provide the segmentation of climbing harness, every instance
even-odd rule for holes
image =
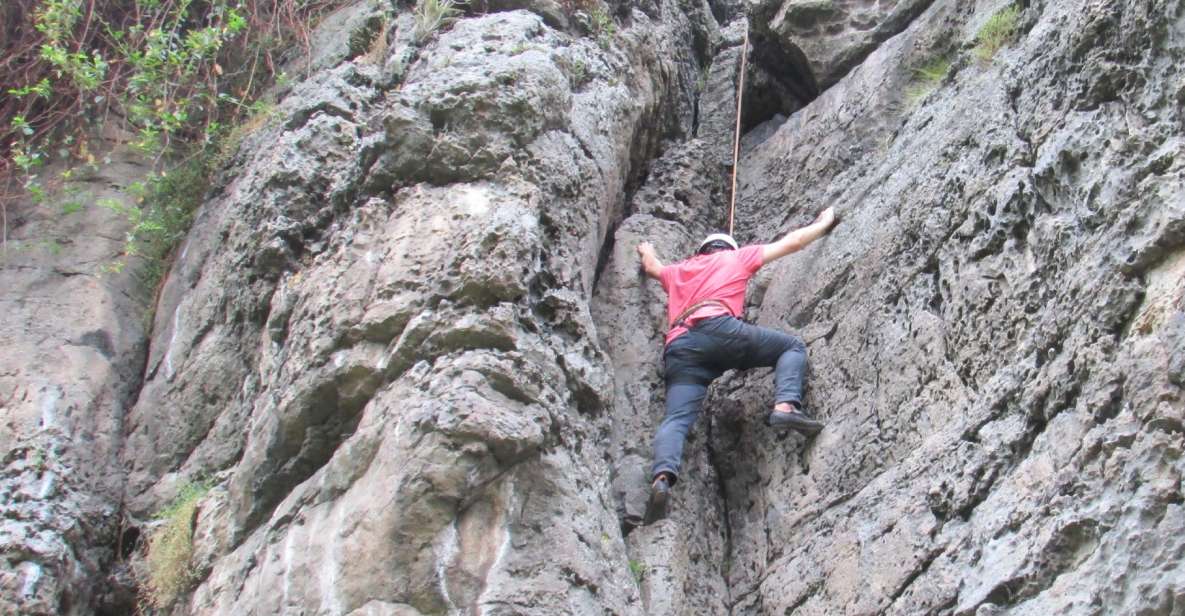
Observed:
[[[741,66],[737,96],[736,115],[734,138],[734,152],[732,176],[731,198],[728,227],[728,234],[732,236],[734,227],[737,173],[739,160],[739,148],[742,108],[745,76],[747,68],[747,51],[749,43],[748,26],[746,22],[742,52]]]
[[[689,328],[685,321],[697,311],[702,308],[712,305],[720,306],[726,310],[730,316],[736,316],[731,309],[725,302],[715,299],[705,299],[692,305],[682,312],[672,323],[670,329],[677,327],[685,327]]]

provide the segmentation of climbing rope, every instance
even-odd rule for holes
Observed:
[[[734,152],[732,176],[731,195],[728,229],[728,234],[732,236],[734,227],[736,192],[736,182],[739,159],[739,148],[742,107],[745,75],[747,67],[747,52],[749,41],[747,23],[744,36],[736,109],[736,119],[734,137]]]

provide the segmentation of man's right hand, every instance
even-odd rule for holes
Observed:
[[[648,242],[641,242],[636,248],[638,253],[640,257],[644,259],[647,254],[653,254],[654,250],[653,246]]]

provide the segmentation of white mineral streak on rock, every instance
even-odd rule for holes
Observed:
[[[448,588],[448,569],[452,564],[459,551],[459,537],[456,518],[443,529],[437,539],[436,560],[436,574],[441,594],[450,609],[450,613],[455,613],[457,609],[450,596]]]
[[[56,475],[52,472],[46,472],[42,480],[42,483],[38,493],[38,498],[45,499],[52,494],[55,484]]]
[[[467,213],[472,216],[483,216],[489,212],[489,196],[484,188],[476,186],[469,186],[464,189],[461,200],[464,207]]]
[[[43,389],[43,395],[40,406],[41,416],[41,426],[42,430],[49,430],[55,428],[57,422],[56,415],[57,407],[62,398],[62,391],[60,387],[56,385],[50,385]]]
[[[337,584],[340,567],[339,553],[341,529],[345,511],[343,507],[338,507],[336,512],[331,512],[324,516],[319,515],[315,516],[316,522],[310,523],[308,531],[308,547],[306,554],[321,551],[323,555],[320,576],[320,591],[321,597],[320,612],[328,614],[340,614],[344,612],[337,590]],[[319,546],[316,542],[323,542]]]
[[[498,546],[495,557],[486,574],[486,583],[483,589],[483,596],[493,585],[488,582],[499,571],[505,558],[510,552],[512,545],[510,529],[510,515],[503,515],[500,526],[501,540]],[[506,482],[501,492],[506,500],[505,511],[516,511],[518,507],[517,499],[513,497],[517,492],[515,488],[515,483],[512,478]],[[480,606],[482,597],[477,597]]]
[[[165,360],[166,378],[171,381],[175,373],[174,369],[172,356],[178,334],[180,321],[181,304],[180,302],[174,310],[172,328],[169,341],[166,347]]]
[[[291,526],[285,538],[282,556],[283,563],[282,588],[282,599],[281,608],[284,609],[289,605],[292,585],[291,574],[292,576],[292,566],[295,554],[294,547],[295,539],[299,529],[297,526]]]
[[[36,595],[36,587],[43,574],[43,569],[39,564],[31,561],[26,561],[21,564],[19,568],[23,570],[23,579],[21,589],[22,596],[27,598]]]

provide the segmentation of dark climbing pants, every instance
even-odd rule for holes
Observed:
[[[675,339],[665,350],[666,412],[654,441],[655,456],[651,477],[665,471],[677,479],[686,435],[697,418],[710,383],[729,369],[745,369],[759,367],[775,367],[775,402],[800,403],[806,364],[806,346],[800,338],[776,331],[752,325],[732,317],[722,316],[707,319],[698,323],[688,332]]]

